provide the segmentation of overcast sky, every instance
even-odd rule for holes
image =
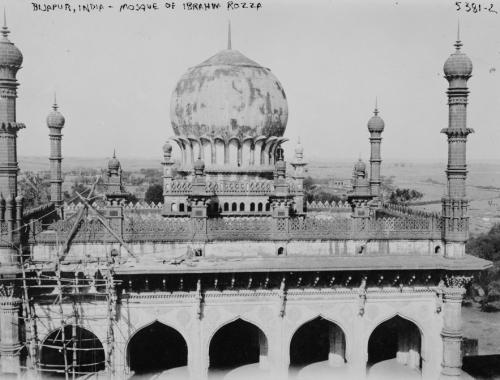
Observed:
[[[468,155],[473,160],[500,158],[500,15],[483,11],[476,14],[456,11],[455,1],[332,1],[264,0],[261,10],[213,11],[191,12],[184,11],[179,0],[174,11],[120,13],[115,9],[99,13],[33,12],[32,2],[25,0],[5,0],[10,38],[23,52],[24,64],[19,73],[18,120],[28,127],[20,133],[18,149],[20,155],[49,155],[49,140],[45,120],[56,90],[61,112],[66,118],[62,153],[67,156],[108,157],[115,147],[119,156],[162,157],[161,148],[164,141],[173,134],[169,116],[170,97],[177,81],[188,68],[201,62],[226,47],[227,20],[230,16],[232,24],[233,47],[272,71],[281,80],[288,98],[289,112],[286,151],[291,152],[299,135],[307,158],[348,159],[369,158],[369,145],[366,124],[372,113],[376,95],[386,125],[381,153],[385,159],[425,159],[445,161],[447,152],[445,136],[438,132],[447,125],[446,82],[442,73],[443,63],[453,50],[458,20],[460,18],[463,49],[473,61],[474,69],[469,85],[471,91],[468,116],[469,124],[477,132],[469,138]],[[117,6],[124,0],[101,0],[105,3]],[[72,5],[88,1],[68,0]]]

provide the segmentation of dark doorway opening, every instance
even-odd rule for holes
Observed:
[[[210,370],[229,370],[240,366],[259,362],[261,356],[267,356],[267,339],[261,330],[256,326],[248,322],[239,319],[220,328],[215,334],[211,340],[209,350]]]
[[[128,358],[130,369],[137,374],[157,372],[173,368],[182,367],[187,365],[187,345],[181,334],[176,330],[159,322],[155,322],[140,330],[132,337],[128,345]]]
[[[302,325],[295,333],[292,338],[290,345],[290,367],[302,367],[309,364],[334,359],[338,361],[342,364],[345,360],[345,337],[343,332],[338,325],[321,317],[319,317]]]
[[[370,336],[368,344],[368,366],[372,366],[377,363],[395,358],[402,364],[417,368],[421,367],[420,353],[421,351],[421,336],[420,331],[414,323],[399,316],[396,316],[378,325]]]

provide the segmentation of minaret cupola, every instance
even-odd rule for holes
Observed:
[[[377,105],[375,107],[374,114],[369,120],[367,124],[368,129],[370,133],[379,133],[383,132],[385,125],[384,120],[379,116],[379,111]]]
[[[5,11],[4,14],[4,24],[0,32],[2,34],[2,38],[0,40],[0,68],[4,70],[11,71],[11,79],[15,79],[15,75],[21,67],[23,60],[23,56],[20,50],[9,40],[8,36],[10,32],[6,24]]]
[[[464,77],[464,79],[468,79],[471,76],[473,68],[472,62],[466,54],[461,51],[461,48],[463,45],[460,39],[460,29],[458,28],[457,36],[457,40],[454,45],[456,50],[449,57],[445,62],[443,69],[446,78],[450,79],[454,77]]]

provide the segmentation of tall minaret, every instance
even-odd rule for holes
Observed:
[[[62,114],[58,111],[58,107],[55,95],[54,97],[53,110],[48,114],[46,121],[49,129],[50,147],[50,172],[51,194],[51,200],[59,209],[59,213],[62,217],[62,210],[61,208],[63,204],[62,190],[62,174],[61,170],[62,154],[61,148],[62,136],[61,131],[65,123],[65,119]]]
[[[296,213],[301,215],[305,213],[307,208],[307,202],[305,199],[304,185],[305,173],[305,168],[307,164],[303,158],[304,149],[299,139],[297,144],[295,148],[295,159],[291,164],[294,170],[292,176],[295,182],[296,186],[296,192],[294,201],[295,205],[295,209]]]
[[[370,164],[370,186],[371,194],[377,202],[381,202],[381,191],[380,187],[381,183],[380,173],[381,161],[381,143],[382,139],[381,135],[384,130],[385,124],[382,118],[378,116],[377,100],[375,103],[374,116],[372,116],[368,122],[367,126],[370,133],[370,137],[369,139],[371,147]]]
[[[444,70],[445,77],[450,84],[447,92],[449,111],[448,128],[444,128],[441,132],[447,134],[448,144],[447,187],[446,195],[442,198],[443,232],[443,237],[445,241],[445,257],[462,257],[465,252],[465,243],[468,238],[469,229],[467,213],[468,201],[466,197],[466,178],[467,174],[466,155],[466,148],[467,136],[474,131],[467,127],[466,118],[468,92],[467,82],[472,72],[472,62],[461,50],[462,44],[458,33],[455,45],[456,51],[445,61]]]
[[[23,61],[23,57],[20,51],[8,38],[9,31],[7,27],[4,12],[4,24],[1,30],[2,37],[0,41],[0,193],[6,198],[10,197],[15,198],[17,195],[17,176],[19,171],[17,157],[17,132],[26,126],[16,122],[16,103],[18,83],[16,79],[16,75]]]
[[[22,64],[23,56],[19,50],[8,38],[9,31],[7,27],[4,12],[4,24],[1,29],[0,46],[0,204],[2,231],[0,246],[0,265],[4,278],[10,278],[8,271],[3,271],[9,267],[17,267],[21,261],[18,249],[20,242],[20,234],[19,230],[22,223],[22,197],[17,195],[17,177],[19,169],[17,158],[17,132],[25,126],[16,122],[16,103],[18,82],[15,77]],[[21,302],[14,291],[0,294],[0,326],[2,326],[0,334],[1,345],[0,366],[2,374],[12,373],[17,374],[21,373],[20,353],[23,346],[21,342],[20,327],[21,318],[19,314]],[[6,198],[4,210],[3,208],[2,198]]]

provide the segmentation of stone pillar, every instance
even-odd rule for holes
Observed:
[[[237,167],[244,166],[243,159],[243,142],[239,141],[238,140],[237,155]]]
[[[0,369],[4,374],[11,373],[20,373],[20,351],[22,346],[19,337],[19,316],[21,301],[19,298],[4,296],[0,296]]]
[[[329,339],[330,347],[328,359],[330,365],[335,366],[343,366],[345,363],[345,338],[342,330],[338,326],[334,325],[329,325]]]
[[[252,141],[250,148],[250,155],[249,164],[250,166],[254,166],[255,164],[255,143]]]
[[[15,232],[16,223],[15,214],[16,210],[15,206],[15,202],[13,198],[9,196],[5,203],[5,214],[6,233],[0,241],[0,265],[5,266],[14,266],[18,264],[18,260],[19,254],[16,248],[18,241],[19,233]]]
[[[190,333],[187,337],[190,341],[187,342],[188,346],[188,359],[187,363],[189,374],[189,379],[194,380],[207,378],[207,373],[204,365],[203,346],[203,342],[201,330],[202,330],[202,322],[201,318],[203,317],[198,314],[200,307],[199,300],[197,300],[192,309],[191,316],[194,320],[192,327],[190,327]]]
[[[364,317],[358,314],[359,309],[355,307],[352,315],[353,321],[353,325],[351,329],[352,335],[349,340],[350,344],[350,350],[346,354],[346,359],[352,379],[365,379],[367,367],[368,351],[367,339],[365,337],[366,330]],[[356,298],[358,295],[356,290],[356,292]]]
[[[16,219],[15,225],[15,229],[17,230],[16,234],[20,234],[20,230],[22,225],[23,209],[24,197],[20,195],[16,197],[15,202],[16,211],[15,212],[15,221]]]
[[[229,163],[229,144],[226,140],[224,143],[224,165],[228,165]]]
[[[442,310],[443,316],[443,328],[441,333],[443,344],[442,378],[448,379],[455,378],[459,379],[461,372],[462,360],[461,353],[462,331],[461,327],[462,323],[461,316],[461,306],[462,300],[465,290],[463,287],[449,287],[444,289],[443,296],[443,306]]]

